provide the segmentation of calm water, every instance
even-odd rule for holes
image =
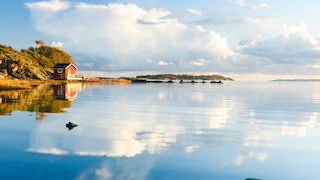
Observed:
[[[192,84],[143,84],[121,85],[93,85],[71,84],[64,86],[49,87],[45,86],[29,91],[0,92],[0,161],[0,179],[146,179],[210,179],[243,180],[247,178],[272,179],[320,179],[320,123],[320,82],[228,82],[222,85],[206,83]],[[69,121],[79,125],[69,131],[65,126]]]

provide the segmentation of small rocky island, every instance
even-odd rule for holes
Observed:
[[[161,83],[165,82],[170,83],[177,81],[180,83],[204,83],[208,82],[213,83],[217,83],[222,84],[224,80],[225,81],[233,81],[233,79],[232,78],[214,74],[215,75],[201,75],[183,74],[157,74],[153,75],[141,75],[137,76],[134,78],[129,78],[123,77],[133,82],[134,83]]]
[[[25,80],[29,79],[40,80],[45,80],[50,79],[53,72],[53,66],[58,63],[74,63],[74,61],[68,53],[57,47],[49,46],[45,44],[43,40],[36,40],[37,47],[31,47],[18,51],[13,48],[9,46],[4,45],[0,45],[0,79],[16,79]]]
[[[183,74],[158,74],[154,75],[145,75],[137,76],[137,78],[154,79],[161,79],[178,80],[224,80],[222,81],[230,80],[232,81],[233,79],[231,78],[219,75],[201,75]]]

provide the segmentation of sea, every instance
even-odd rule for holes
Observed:
[[[222,84],[210,83],[153,83],[119,84],[70,83],[59,85],[41,85],[29,90],[0,91],[0,179],[63,179],[158,180],[276,180],[320,180],[320,81],[226,81]]]

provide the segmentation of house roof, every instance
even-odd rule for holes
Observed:
[[[58,63],[52,68],[61,68],[65,69],[69,67],[70,66],[74,66],[76,70],[78,68],[72,63]]]

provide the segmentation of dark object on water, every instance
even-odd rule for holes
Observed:
[[[78,125],[71,122],[68,122],[66,125],[66,127],[70,130],[71,130],[75,127],[78,126]]]
[[[211,81],[211,83],[215,83],[222,84],[224,83],[220,80],[218,81]]]
[[[144,79],[140,79],[134,78],[135,79],[131,79],[132,83],[145,83],[148,81]]]
[[[262,179],[252,178],[247,178],[244,180],[260,180]]]
[[[146,83],[163,83],[163,81],[159,80],[146,80]]]

